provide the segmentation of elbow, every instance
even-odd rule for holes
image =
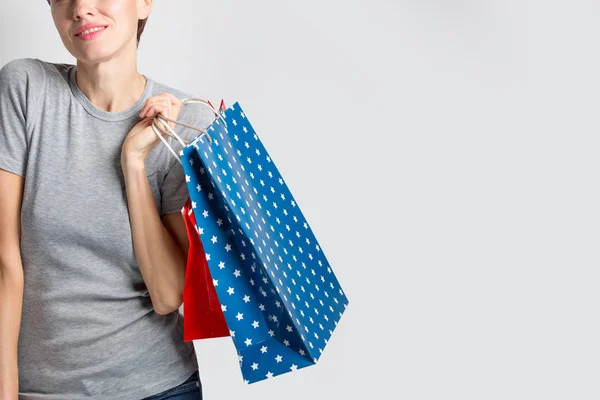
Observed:
[[[157,304],[153,303],[154,309],[157,314],[162,315],[167,315],[173,312],[178,310],[182,304],[182,295],[177,301],[163,302],[161,302]]]

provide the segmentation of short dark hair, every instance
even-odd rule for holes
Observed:
[[[139,42],[142,34],[145,28],[145,26],[147,22],[148,17],[144,19],[138,20],[137,37],[137,46],[139,46]]]

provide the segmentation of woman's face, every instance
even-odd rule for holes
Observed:
[[[77,59],[91,63],[97,62],[108,59],[127,48],[135,52],[138,20],[147,18],[151,10],[152,0],[50,0],[51,10],[54,23],[63,42],[68,51]],[[88,24],[99,25],[105,28],[99,32],[84,34],[77,34],[80,27]]]

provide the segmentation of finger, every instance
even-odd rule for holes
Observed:
[[[150,106],[154,103],[155,99],[156,98],[152,97],[147,100],[146,101],[139,115],[140,118],[144,118],[146,115]]]
[[[165,97],[164,98],[168,100],[170,105],[169,110],[169,118],[176,120],[178,116],[180,110],[182,106],[182,101],[177,97],[170,93],[166,92],[161,94]]]
[[[150,111],[151,107],[158,103],[162,101],[165,101],[160,97],[162,96],[153,96],[147,100],[139,115],[142,119],[143,118],[151,116]]]
[[[156,99],[153,103],[148,105],[145,112],[144,117],[150,118],[154,118],[158,113],[166,109],[167,105],[167,101],[160,99]]]
[[[170,93],[166,92],[165,92],[161,94],[161,95],[168,99],[173,105],[177,105],[181,103],[181,100],[177,97]]]
[[[167,117],[174,120],[175,118],[173,112],[174,105],[173,105],[172,101],[169,101],[167,107],[166,114],[167,112]],[[168,121],[168,125],[173,129],[175,128],[175,123]]]
[[[172,94],[167,92],[163,92],[148,99],[146,102],[139,115],[142,118],[146,117],[149,115],[148,111],[150,106],[158,102],[165,101],[165,103],[171,103],[174,107],[173,111],[177,112],[182,106],[182,101],[178,98]],[[171,114],[174,118],[171,119],[176,119],[177,115]]]
[[[163,96],[161,101],[154,104],[154,109],[156,113],[154,115],[160,114],[166,118],[175,120],[177,115],[174,115],[174,110],[176,106],[173,103],[171,98],[167,96]],[[174,129],[175,123],[168,121],[169,126]]]
[[[153,104],[153,101],[149,101],[152,99],[149,99],[146,103],[143,108],[140,112],[139,117],[142,118],[146,118],[148,115],[148,113]]]

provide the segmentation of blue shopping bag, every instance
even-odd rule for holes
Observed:
[[[285,182],[238,102],[225,110],[214,111],[217,118],[208,128],[187,144],[179,140],[183,147],[179,154],[184,171],[196,224],[195,228],[200,236],[210,272],[225,319],[238,354],[242,375],[246,383],[253,383],[315,364],[323,352],[348,304],[348,300],[314,234]],[[185,99],[184,105],[188,102],[204,102],[199,99]]]

